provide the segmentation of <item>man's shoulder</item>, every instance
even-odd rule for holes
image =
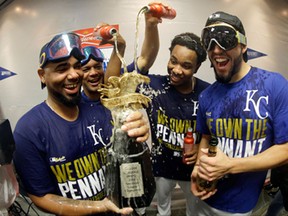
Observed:
[[[255,67],[251,67],[251,69],[249,75],[249,80],[252,85],[255,84],[258,86],[262,86],[264,88],[268,91],[270,90],[271,94],[274,94],[275,96],[275,91],[280,91],[284,90],[287,93],[288,81],[283,75],[278,72],[269,71],[267,70]]]
[[[43,116],[46,116],[43,113],[45,109],[45,107],[44,102],[41,103],[33,107],[22,116],[18,121],[16,127],[19,126],[31,125],[36,122],[40,121],[44,121]]]
[[[269,76],[271,80],[271,78],[273,78],[277,80],[279,79],[280,80],[284,80],[288,81],[287,80],[282,74],[278,72],[270,71],[260,68],[256,67],[251,67],[251,73],[256,76],[259,76],[264,77],[265,81]]]

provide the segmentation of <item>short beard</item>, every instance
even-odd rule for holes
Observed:
[[[233,68],[231,70],[227,76],[219,76],[216,71],[215,68],[214,66],[214,69],[215,77],[218,82],[223,83],[225,84],[230,82],[233,76],[239,72],[240,66],[242,61],[242,57],[241,55],[235,60]]]
[[[216,71],[214,67],[214,69],[215,77],[218,82],[225,84],[230,82],[232,78],[233,75],[236,74],[236,70],[235,72],[234,68],[229,72],[228,76],[219,76]]]
[[[81,95],[79,94],[76,95],[72,98],[68,100],[68,99],[62,96],[63,97],[62,102],[62,103],[68,107],[73,107],[77,105],[79,105],[81,99]]]
[[[52,91],[52,93],[57,100],[58,101],[64,105],[68,107],[74,107],[74,106],[79,104],[81,99],[81,96],[80,91],[77,93],[71,96],[71,98],[64,97],[63,95],[58,92],[54,91]]]

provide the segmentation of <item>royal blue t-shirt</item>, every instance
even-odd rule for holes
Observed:
[[[224,84],[217,82],[214,83],[201,93],[199,100],[199,109],[197,117],[197,130],[203,134],[208,134],[212,133],[218,137],[219,144],[218,145],[221,150],[230,157],[247,157],[259,154],[275,144],[282,144],[288,141],[288,82],[283,76],[277,73],[268,72],[258,68],[252,67],[248,74],[238,82],[229,84]],[[218,181],[216,194],[209,198],[206,202],[213,207],[225,211],[233,213],[244,213],[250,211],[255,207],[266,177],[267,171],[231,174]]]

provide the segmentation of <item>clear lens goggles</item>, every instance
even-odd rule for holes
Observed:
[[[91,58],[97,61],[103,62],[104,58],[104,56],[100,49],[99,49],[94,46],[87,46],[82,49],[83,53],[85,56],[85,57],[81,62],[82,65],[86,65]]]
[[[43,67],[48,61],[55,62],[60,61],[64,58],[66,58],[70,56],[73,50],[73,54],[77,59],[81,59],[80,60],[84,58],[83,54],[81,52],[81,42],[80,38],[77,34],[73,33],[67,33],[65,34],[57,35],[47,44],[42,48],[42,51],[40,57],[40,67]]]
[[[228,24],[226,25],[222,23],[223,24],[219,24],[211,25],[203,29],[201,38],[204,46],[207,51],[208,51],[213,48],[213,42],[215,42],[221,49],[225,50],[229,50],[237,46],[238,42],[239,43],[246,45],[247,43],[245,35],[244,35]]]

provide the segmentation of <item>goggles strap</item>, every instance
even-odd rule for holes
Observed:
[[[238,40],[238,43],[240,43],[244,45],[247,45],[247,40],[246,36],[241,33],[238,31],[236,31],[236,36]]]
[[[247,45],[247,41],[246,36],[241,33],[234,28],[234,27],[227,24],[213,24],[215,25],[211,25],[207,27],[206,26],[206,30],[208,35],[210,34],[211,28],[224,27],[230,28],[231,29],[235,32],[235,36],[237,40],[237,42],[243,44],[243,45]],[[210,50],[211,48],[212,42],[214,42],[220,47],[225,50],[227,50],[228,49],[223,46],[222,46],[220,42],[216,41],[218,40],[212,36],[207,47],[207,50]],[[221,32],[220,30],[219,32]],[[225,37],[224,35],[223,37]],[[220,38],[219,39],[220,41]]]

